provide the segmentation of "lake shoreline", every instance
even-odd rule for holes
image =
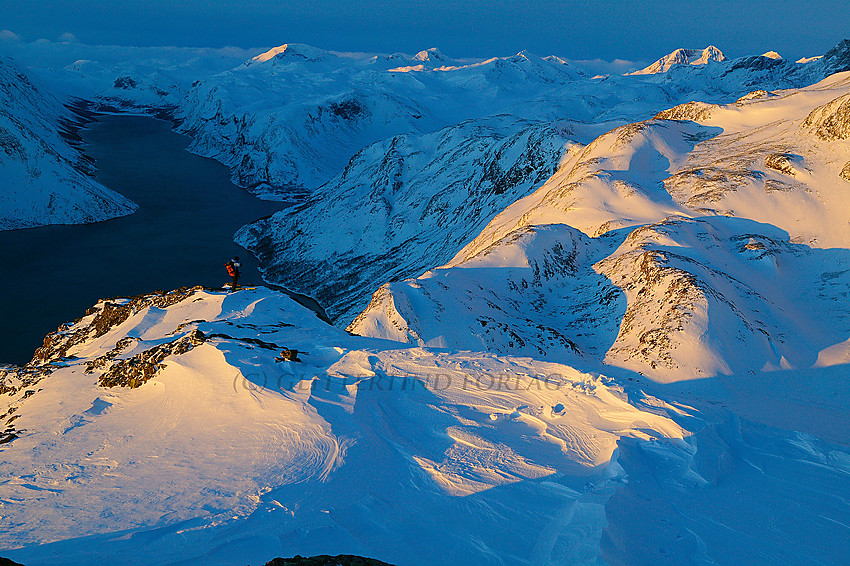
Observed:
[[[157,289],[172,289],[200,284],[214,288],[229,281],[223,264],[236,254],[241,257],[244,285],[265,284],[253,255],[233,242],[233,236],[240,227],[272,214],[292,204],[261,200],[232,183],[229,168],[214,160],[188,152],[189,138],[172,130],[176,122],[149,115],[108,114],[92,112],[82,106],[74,111],[79,119],[62,127],[83,156],[78,166],[97,181],[140,205],[133,214],[90,224],[58,225],[0,231],[0,248],[7,250],[7,261],[15,267],[15,275],[7,280],[7,296],[16,298],[0,304],[0,317],[9,323],[0,344],[0,364],[25,365],[46,336],[67,321],[75,320],[102,297],[137,295]]]

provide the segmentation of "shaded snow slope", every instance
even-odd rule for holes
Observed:
[[[568,362],[579,355],[588,361],[631,369],[665,382],[713,375],[828,364],[822,353],[842,348],[850,330],[846,292],[850,239],[844,168],[850,157],[850,146],[844,138],[845,99],[850,88],[850,74],[842,72],[811,87],[724,106],[706,107],[690,120],[655,120],[627,125],[607,133],[567,160],[556,174],[537,191],[507,208],[447,264],[408,281],[386,284],[374,294],[371,305],[348,328],[356,333],[438,346],[484,349],[505,354],[515,353]]]
[[[571,128],[501,117],[465,122],[431,134],[398,136],[365,148],[354,157],[341,175],[319,188],[301,205],[243,228],[235,239],[259,258],[266,279],[278,281],[291,288],[308,290],[325,306],[333,319],[349,321],[368,304],[368,296],[382,281],[400,279],[447,261],[500,211],[541,184],[552,175],[569,150],[581,147],[571,140]]]
[[[622,376],[613,378],[531,358],[432,348],[352,336],[328,325],[284,295],[260,288],[229,294],[197,288],[98,303],[87,315],[50,336],[28,367],[5,369],[1,396],[7,425],[0,464],[0,512],[7,528],[0,533],[5,555],[32,566],[51,563],[96,564],[131,556],[136,564],[209,564],[262,563],[271,556],[353,553],[407,566],[451,561],[466,564],[617,563],[774,563],[778,561],[838,564],[847,553],[849,454],[812,436],[751,423],[710,402],[724,394],[707,383],[698,391],[669,390]],[[273,361],[282,345],[306,350],[301,364]]]
[[[91,102],[98,110],[148,113],[171,109],[179,105],[194,81],[235,67],[260,51],[256,49],[223,48],[145,47],[107,45],[91,45],[75,42],[54,42],[40,40],[36,42],[12,41],[0,41],[0,52],[14,59],[50,86],[52,93],[59,97],[84,99]]]
[[[4,101],[0,111],[0,208],[0,229],[22,228],[50,224],[72,224],[98,221],[131,213],[136,209],[136,205],[121,195],[104,187],[86,175],[89,165],[83,162],[81,155],[61,136],[62,122],[74,119],[73,115],[43,87],[37,86],[24,70],[11,59],[0,57],[0,92]]]
[[[273,49],[232,70],[198,81],[179,110],[183,130],[194,138],[192,150],[217,159],[230,166],[236,182],[267,198],[283,198],[319,187],[341,171],[352,156],[369,144],[401,134],[430,133],[469,119],[506,114],[525,120],[597,122],[611,120],[627,122],[646,118],[666,107],[696,99],[711,102],[730,102],[757,86],[768,90],[804,86],[850,66],[845,47],[837,46],[825,58],[803,65],[759,56],[728,61],[715,49],[708,48],[701,58],[712,61],[712,65],[675,65],[662,74],[591,78],[556,56],[542,58],[528,52],[471,63],[450,59],[434,48],[410,57],[403,54],[351,57],[300,44],[288,44]]]
[[[399,54],[352,58],[300,44],[287,44],[254,58],[234,70],[214,76],[195,85],[181,109],[182,129],[193,137],[192,150],[220,160],[232,168],[237,183],[267,197],[316,188],[340,172],[355,153],[374,142],[407,133],[428,133],[467,119],[508,111],[515,105],[537,99],[545,93],[582,75],[564,62],[542,59],[526,53],[464,66],[430,50],[411,57]]]

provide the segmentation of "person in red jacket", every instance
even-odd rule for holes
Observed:
[[[226,263],[225,266],[229,275],[231,276],[232,280],[230,291],[232,292],[236,290],[238,285],[238,281],[240,274],[239,267],[240,269],[239,256],[235,256],[235,257]]]

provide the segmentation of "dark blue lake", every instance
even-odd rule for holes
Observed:
[[[82,131],[86,153],[96,161],[98,181],[138,203],[140,208],[132,215],[94,224],[0,231],[0,249],[5,260],[3,298],[0,305],[0,363],[24,364],[47,335],[62,323],[78,318],[99,299],[197,285],[221,286],[229,280],[223,264],[234,255],[239,255],[243,266],[241,284],[262,283],[254,257],[231,240],[235,232],[243,225],[282,209],[286,204],[260,200],[232,184],[227,166],[185,151],[190,139],[171,131],[172,123],[148,117],[113,115],[101,116]]]

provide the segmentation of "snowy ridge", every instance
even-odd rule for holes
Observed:
[[[234,68],[256,54],[259,50],[164,47],[140,47],[105,45],[89,45],[73,42],[56,43],[42,40],[37,42],[7,41],[0,44],[0,52],[12,58],[50,86],[52,92],[56,97],[86,99],[97,109],[107,112],[155,113],[169,110],[179,105],[196,79]]]
[[[342,171],[349,159],[365,146],[400,134],[430,133],[462,121],[503,114],[526,120],[602,122],[612,120],[627,122],[646,118],[672,104],[698,99],[708,102],[729,102],[747,93],[754,84],[766,90],[804,86],[850,66],[840,45],[821,60],[805,65],[762,57],[748,57],[727,61],[717,49],[706,49],[699,59],[711,60],[711,65],[675,65],[660,75],[609,76],[603,79],[591,78],[559,57],[540,57],[524,51],[513,56],[492,58],[475,63],[452,60],[433,48],[411,57],[401,54],[354,58],[300,44],[286,44],[260,55],[237,68],[195,83],[179,112],[183,130],[194,138],[192,150],[217,159],[231,167],[236,182],[269,199],[312,191]]]
[[[650,386],[523,357],[416,347],[349,335],[328,325],[284,295],[260,288],[230,294],[197,288],[98,303],[85,317],[58,330],[26,368],[6,368],[2,383],[3,421],[14,439],[0,446],[0,501],[6,529],[0,535],[5,555],[33,566],[50,563],[58,552],[65,563],[94,564],[131,555],[137,563],[261,563],[273,556],[352,552],[398,564],[433,564],[448,556],[472,565],[497,560],[503,564],[575,563],[615,557],[628,545],[644,561],[720,561],[732,556],[762,561],[817,559],[831,564],[848,550],[840,519],[848,515],[846,474],[850,472],[850,454],[810,436],[749,423],[680,391],[649,393]],[[782,496],[790,507],[778,507],[770,525],[746,519],[773,498]],[[282,345],[306,350],[303,364],[273,361]],[[105,386],[103,377],[122,366],[123,385]],[[800,545],[813,531],[824,537],[815,548]],[[685,510],[686,519],[669,521],[669,507]],[[704,388],[697,396],[723,395]],[[821,503],[826,493],[832,494],[828,508]]]
[[[843,172],[850,157],[850,146],[843,140],[844,100],[850,87],[850,75],[843,72],[807,89],[785,92],[782,96],[713,108],[704,122],[657,120],[627,125],[605,134],[563,164],[558,172],[533,194],[508,207],[447,264],[415,279],[384,285],[349,329],[355,333],[444,347],[483,348],[494,352],[541,356],[569,363],[579,354],[588,362],[628,368],[661,381],[782,368],[814,366],[826,349],[841,348],[850,330],[850,315],[840,299],[847,270],[850,235]],[[829,126],[828,144],[817,137],[824,124]]]
[[[3,95],[4,104],[0,111],[0,135],[3,151],[0,155],[0,175],[4,182],[0,194],[0,229],[11,229],[53,224],[70,224],[92,222],[129,214],[135,210],[136,204],[94,181],[85,174],[87,167],[82,161],[80,154],[63,139],[60,130],[60,122],[73,120],[74,116],[42,88],[37,87],[25,71],[10,59],[0,57],[0,91]]]
[[[360,59],[345,57],[305,45],[287,44],[261,55],[241,67],[200,82],[190,92],[180,111],[181,129],[193,137],[192,151],[216,158],[232,168],[235,182],[271,199],[319,187],[341,171],[352,156],[369,144],[401,134],[431,132],[466,120],[504,111],[521,102],[540,96],[539,86],[549,90],[581,74],[562,62],[548,61],[526,54],[469,65],[450,60],[434,49],[409,57],[400,54]]]

